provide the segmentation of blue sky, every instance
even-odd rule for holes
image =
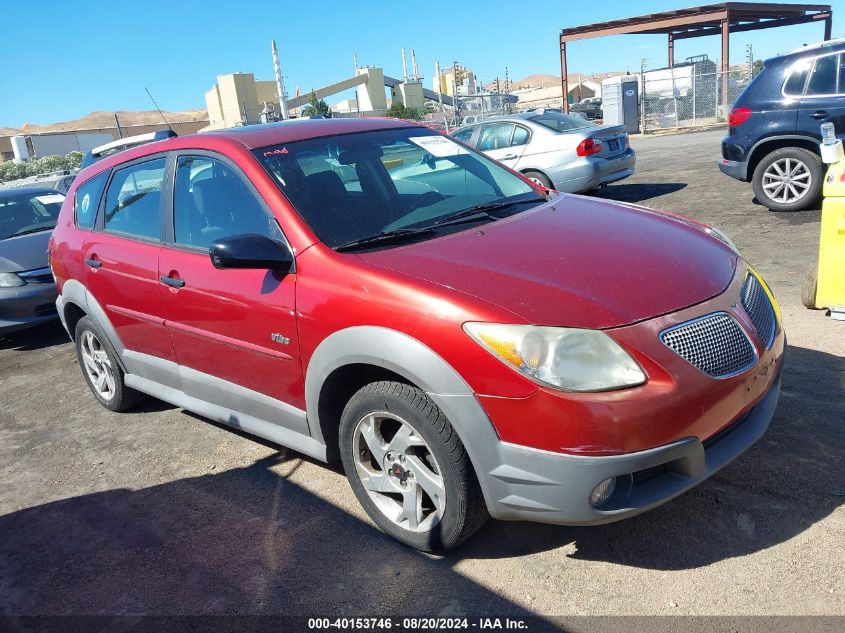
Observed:
[[[512,0],[380,2],[342,0],[253,2],[201,0],[84,1],[52,0],[48,2],[6,2],[0,12],[4,40],[0,81],[0,125],[17,127],[27,122],[44,124],[75,118],[94,110],[144,110],[152,108],[143,87],[149,88],[163,110],[177,110],[204,107],[203,93],[214,84],[216,75],[237,71],[252,72],[260,79],[272,79],[270,40],[276,38],[289,93],[298,84],[303,92],[351,76],[355,52],[361,64],[382,66],[388,75],[401,76],[400,48],[415,49],[421,71],[429,87],[435,60],[446,66],[456,60],[470,66],[484,82],[504,76],[506,65],[515,80],[531,73],[559,74],[558,32],[560,28],[688,6],[684,0],[519,3]],[[616,70],[638,70],[643,57],[652,68],[666,66],[666,36],[615,36],[573,43],[568,50],[569,71],[589,73]],[[743,62],[747,42],[752,44],[756,57],[769,57],[823,37],[821,24],[787,27],[731,36],[731,63]],[[707,52],[713,60],[721,56],[718,37],[685,40],[676,45],[676,59]],[[833,37],[845,36],[845,0],[832,1],[834,12]]]

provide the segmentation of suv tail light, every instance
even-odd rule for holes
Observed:
[[[587,138],[580,142],[576,149],[577,155],[583,157],[593,155],[602,152],[602,141],[591,138]]]
[[[751,109],[747,107],[738,107],[731,110],[728,116],[727,121],[729,126],[738,126],[747,121],[750,117],[752,113]]]

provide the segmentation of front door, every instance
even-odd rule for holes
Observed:
[[[527,129],[508,122],[486,124],[481,127],[476,144],[477,149],[483,152],[488,156],[504,164],[513,169],[527,146],[528,138]]]
[[[284,241],[281,230],[257,192],[234,164],[220,156],[197,153],[177,156],[173,195],[173,220],[166,243],[160,254],[161,289],[167,325],[177,357],[184,391],[201,399],[305,432],[304,416],[278,415],[286,409],[273,403],[278,400],[300,410],[305,409],[295,310],[295,273],[281,274],[266,270],[236,269],[216,269],[211,262],[207,249],[214,240],[238,234],[254,233]]]
[[[175,361],[173,348],[164,324],[164,314],[159,286],[158,259],[161,246],[161,220],[162,192],[166,163],[165,156],[140,161],[115,171],[108,185],[95,230],[90,232],[83,246],[83,260],[86,266],[85,285],[105,313],[123,347],[131,353],[124,360],[130,372],[144,374],[143,365],[155,364],[155,359]]]

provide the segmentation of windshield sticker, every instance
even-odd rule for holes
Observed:
[[[428,152],[435,157],[445,157],[469,153],[466,149],[452,140],[444,136],[423,136],[419,137],[409,137],[408,140]]]
[[[265,157],[269,156],[285,154],[288,154],[288,149],[287,151],[286,147],[282,147],[281,149],[277,148],[273,150],[269,150],[264,152],[263,154]]]
[[[62,203],[64,200],[64,196],[60,194],[50,194],[46,195],[35,196],[35,199],[44,204]]]
[[[87,212],[90,206],[90,194],[86,193],[83,198],[81,202],[80,209],[83,214]]]

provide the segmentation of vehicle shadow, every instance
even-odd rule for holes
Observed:
[[[20,615],[246,614],[259,615],[358,616],[407,615],[454,617],[495,614],[526,618],[530,612],[453,571],[453,560],[420,554],[396,542],[331,502],[326,502],[290,480],[300,466],[299,456],[282,451],[243,468],[183,479],[139,490],[120,489],[83,495],[13,512],[0,518],[0,613]]]
[[[687,183],[630,183],[626,184],[611,184],[604,188],[591,193],[595,197],[627,202],[637,203],[650,199],[670,194],[681,190],[687,187]]]
[[[17,331],[7,335],[0,335],[0,350],[31,351],[45,348],[69,342],[69,338],[57,316],[55,320],[24,330]]]
[[[769,431],[756,446],[711,479],[667,505],[630,520],[603,526],[577,528],[521,523],[490,522],[477,535],[445,557],[428,556],[403,547],[341,506],[349,496],[337,496],[338,476],[326,469],[326,482],[316,481],[306,490],[296,480],[304,458],[284,449],[243,468],[177,480],[138,490],[121,489],[96,492],[23,509],[0,517],[0,611],[9,614],[277,614],[369,616],[383,614],[462,616],[507,614],[513,617],[529,617],[527,610],[458,573],[454,567],[463,560],[508,558],[568,546],[569,557],[660,570],[690,569],[763,550],[793,538],[834,512],[845,500],[845,463],[840,423],[845,417],[845,358],[790,346],[784,374],[783,395]],[[547,562],[538,561],[538,581]],[[308,468],[309,477],[322,471]]]
[[[803,348],[788,347],[780,402],[769,430],[755,446],[709,480],[666,505],[622,522],[590,527],[561,527],[521,523],[491,523],[459,552],[461,556],[498,558],[541,551],[568,544],[576,546],[571,558],[602,561],[658,570],[688,569],[708,565],[724,559],[751,554],[789,540],[836,511],[845,501],[845,449],[841,426],[845,416],[845,358]]]

